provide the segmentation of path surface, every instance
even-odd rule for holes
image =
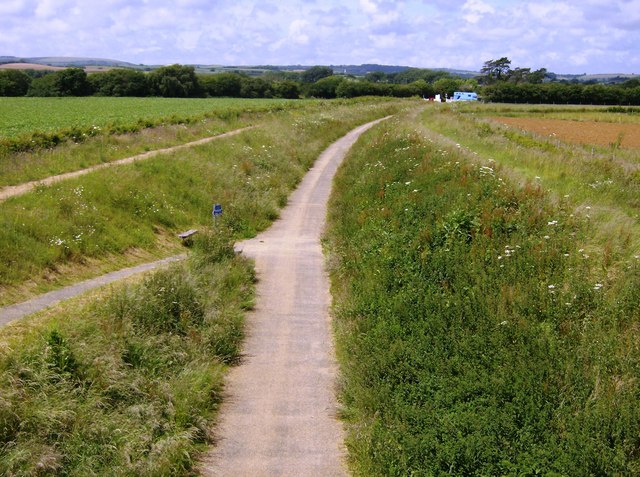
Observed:
[[[235,245],[237,250],[254,259],[258,278],[256,310],[249,315],[243,363],[232,371],[227,382],[226,394],[217,431],[217,445],[205,458],[199,470],[206,476],[286,476],[345,476],[342,427],[336,417],[337,409],[334,384],[336,373],[329,310],[330,300],[329,287],[320,240],[326,217],[326,207],[335,172],[349,149],[363,132],[386,118],[358,127],[328,148],[318,159],[291,197],[279,220],[269,229],[255,238]]]
[[[43,179],[29,182],[13,186],[7,186],[0,189],[0,201],[3,201],[11,197],[18,196],[26,193],[39,186],[48,185],[68,179],[73,178],[87,174],[96,170],[130,163],[141,160],[147,159],[161,154],[173,152],[184,149],[203,144],[216,140],[236,135],[256,126],[247,127],[179,145],[147,152],[130,157],[106,163],[95,165],[85,169],[48,177]]]
[[[151,270],[169,263],[175,261],[184,259],[187,256],[183,254],[144,264],[120,270],[92,279],[87,280],[64,288],[46,293],[35,297],[27,301],[20,303],[0,308],[0,328],[12,321],[41,310],[62,301],[73,297],[95,288],[126,278],[135,274]]]

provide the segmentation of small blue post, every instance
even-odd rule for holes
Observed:
[[[220,204],[214,204],[213,207],[212,214],[214,222],[214,224],[217,223],[217,217],[222,214],[222,205]]]

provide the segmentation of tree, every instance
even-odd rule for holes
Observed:
[[[287,81],[280,81],[272,83],[273,97],[277,98],[292,99],[298,99],[300,95],[300,88],[299,84],[293,81],[285,80]]]
[[[333,69],[329,67],[325,66],[314,66],[301,73],[300,77],[302,82],[307,83],[314,83],[319,80],[326,77],[333,75]]]
[[[511,61],[507,57],[503,57],[497,60],[489,60],[485,62],[483,67],[481,70],[481,74],[486,78],[486,85],[507,79],[509,74]]]
[[[86,72],[81,68],[67,68],[53,74],[56,86],[60,96],[86,96],[92,93],[91,86],[87,78]]]
[[[30,85],[31,79],[28,75],[21,71],[17,70],[5,69],[7,70],[0,70],[0,96],[24,96],[26,95]]]
[[[149,74],[149,81],[152,93],[158,96],[167,97],[195,97],[200,95],[201,89],[194,67],[176,64],[159,68]]]
[[[338,87],[342,82],[347,81],[342,77],[333,75],[321,79],[312,84],[308,85],[305,91],[305,96],[311,97],[329,99],[336,98],[336,91]]]
[[[240,96],[244,98],[267,98],[272,96],[271,88],[269,83],[261,78],[256,78],[245,76],[241,76],[241,81]]]
[[[236,73],[216,73],[218,74],[204,75],[200,75],[199,80],[204,93],[212,97],[239,97],[242,83],[242,77]]]
[[[55,73],[50,73],[32,80],[26,96],[43,97],[50,97],[61,96],[57,83]]]
[[[370,72],[365,75],[365,80],[366,80],[373,83],[377,83],[384,82],[387,80],[387,76],[384,72],[380,71],[373,71],[375,72]]]
[[[146,75],[140,71],[129,69],[119,69],[121,68],[107,71],[103,73],[96,73],[89,76],[88,79],[92,86],[94,94],[101,96],[117,96],[121,97],[132,96],[140,97],[149,95],[149,86]]]

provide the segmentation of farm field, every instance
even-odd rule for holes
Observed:
[[[242,237],[253,234],[274,219],[287,194],[324,145],[358,123],[403,106],[401,101],[309,102],[252,118],[257,127],[236,137],[156,157],[132,164],[97,171],[0,202],[0,253],[3,259],[0,266],[0,303],[5,304],[91,274],[106,272],[105,268],[121,268],[130,261],[136,263],[174,251],[181,246],[173,234],[210,222],[212,202],[217,201],[225,205],[227,220],[234,221],[234,230]],[[67,151],[64,147],[44,155],[35,155],[30,162],[33,166],[54,163]],[[152,146],[156,136],[142,133],[126,135],[136,148]],[[94,151],[96,143],[90,141],[72,147],[75,152]],[[22,162],[23,153],[8,156],[8,162]],[[190,127],[200,132],[201,123],[185,126],[187,136]],[[233,218],[239,213],[246,214],[251,220]],[[257,101],[250,109],[257,109],[265,102]]]
[[[92,128],[124,127],[136,124],[140,121],[150,120],[154,125],[164,120],[196,117],[233,115],[250,110],[269,110],[291,104],[292,100],[214,99],[148,98],[85,97],[75,98],[14,98],[2,97],[0,101],[0,139],[15,139],[23,135],[30,135],[36,132],[49,133],[66,129],[77,128],[82,131]]]
[[[640,148],[640,124],[612,123],[601,121],[573,121],[557,119],[535,118],[519,118],[495,117],[494,120],[499,122],[544,136],[548,136],[572,143],[605,146],[616,146],[624,148]]]

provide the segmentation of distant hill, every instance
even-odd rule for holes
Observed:
[[[0,56],[0,68],[5,64],[11,64],[11,68],[16,69],[20,63],[25,64],[25,69],[38,65],[48,66],[52,68],[77,67],[85,68],[89,71],[103,71],[110,68],[127,68],[150,71],[158,68],[163,65],[154,65],[134,64],[129,62],[111,59],[72,57],[28,57]],[[252,76],[259,76],[268,71],[304,71],[313,65],[274,65],[236,66],[193,64],[197,74],[207,74],[225,72],[240,72]],[[583,74],[579,75],[571,74],[550,74],[554,81],[561,81],[585,83],[621,83],[627,80],[640,77],[640,75],[632,74]],[[361,76],[374,72],[382,72],[386,74],[401,72],[416,67],[393,65],[365,64],[359,65],[328,65],[338,74]],[[422,68],[438,71],[444,71],[456,76],[464,78],[473,78],[480,75],[480,72],[466,70],[445,68]]]
[[[113,67],[132,68],[139,68],[142,66],[123,61],[109,59],[93,58],[71,57],[26,57],[4,56],[0,56],[0,64],[15,63],[22,63],[37,64],[56,67],[90,67],[101,66],[115,68]]]

